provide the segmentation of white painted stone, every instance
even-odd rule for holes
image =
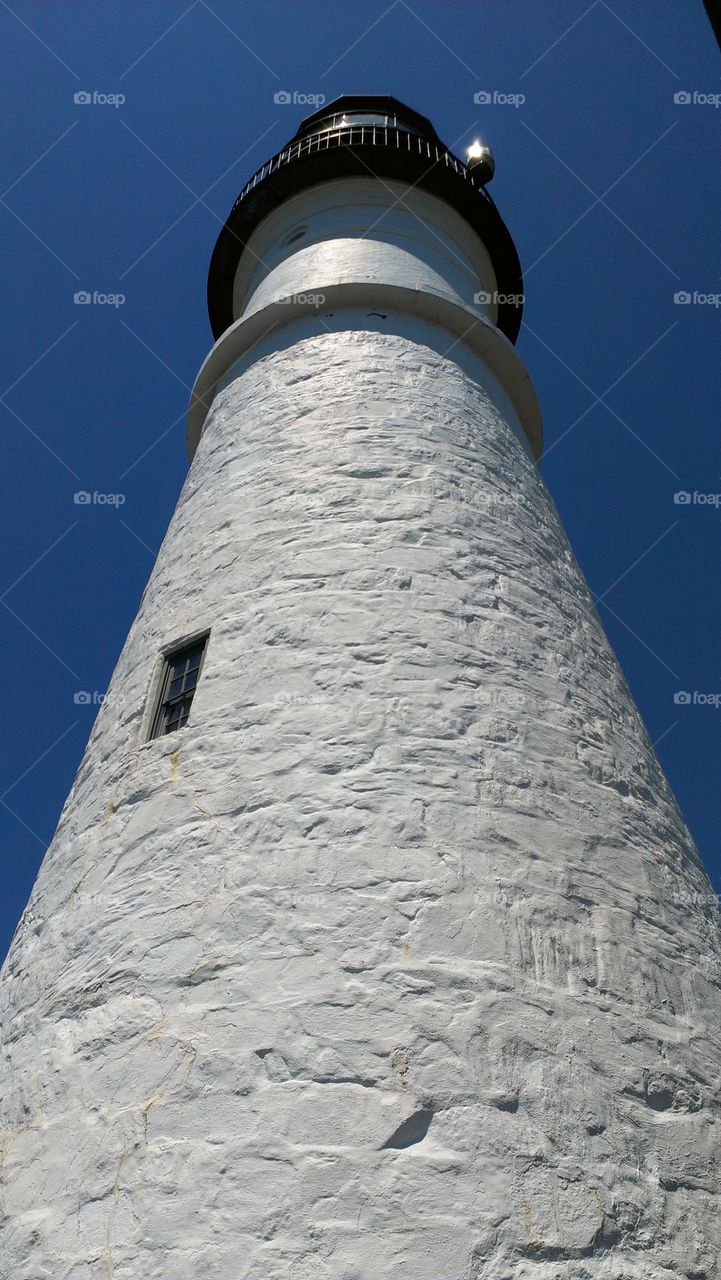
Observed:
[[[246,315],[279,298],[312,291],[318,284],[348,283],[356,280],[438,293],[470,307],[495,322],[497,281],[487,249],[467,222],[449,205],[428,192],[398,181],[359,177],[338,179],[318,184],[292,197],[264,218],[251,236],[238,266],[234,289],[234,316]],[[478,293],[488,293],[489,302],[478,302]]]
[[[243,369],[269,351],[314,334],[331,332],[341,327],[340,321],[347,315],[352,328],[358,328],[359,315],[364,329],[371,320],[376,331],[398,333],[431,345],[442,357],[453,352],[453,361],[486,387],[492,385],[503,393],[499,406],[509,409],[509,424],[520,431],[521,440],[531,456],[540,457],[544,432],[536,392],[524,366],[510,341],[488,320],[464,305],[429,290],[414,290],[398,285],[365,284],[356,280],[333,284],[316,280],[313,292],[279,299],[236,320],[217,341],[200,369],[193,389],[188,416],[187,441],[191,462],[217,389],[226,384],[231,370]]]
[[[709,884],[606,639],[556,513],[499,384],[457,345],[443,354],[430,330],[355,312],[331,330],[282,331],[218,389],[183,492],[2,975],[3,1046],[0,1079],[3,1280],[231,1280],[718,1280],[721,1229],[717,1212],[721,1001],[717,912]],[[210,626],[210,642],[188,728],[159,741],[141,740],[157,657],[167,643]]]

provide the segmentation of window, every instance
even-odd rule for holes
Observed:
[[[166,655],[159,688],[157,703],[149,738],[153,739],[179,729],[187,723],[207,644],[208,635],[206,635]]]

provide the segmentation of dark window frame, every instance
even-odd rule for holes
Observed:
[[[148,742],[163,737],[182,728],[187,724],[207,652],[209,632],[205,632],[170,648],[163,653],[163,660],[148,737]]]

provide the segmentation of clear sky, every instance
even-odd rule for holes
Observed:
[[[492,144],[498,166],[492,192],[515,239],[526,274],[526,312],[518,346],[539,391],[546,431],[545,475],[646,724],[717,889],[721,889],[719,738],[721,695],[719,556],[721,469],[719,422],[721,60],[700,0],[363,0],[124,0],[120,5],[87,0],[0,0],[4,126],[0,164],[4,329],[0,360],[2,570],[0,589],[3,666],[0,953],[4,953],[54,828],[185,475],[184,417],[190,386],[211,342],[205,306],[206,269],[219,228],[245,179],[288,139],[310,110],[297,95],[391,93],[430,117],[444,141],[458,153],[477,135]],[[114,501],[75,503],[78,491],[121,496]],[[75,303],[81,291],[116,300]],[[297,97],[294,104],[273,101],[280,90]]]

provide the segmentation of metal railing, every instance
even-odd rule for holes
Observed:
[[[304,137],[292,143],[265,163],[245,184],[233,207],[235,209],[262,182],[283,167],[305,156],[344,146],[351,148],[359,146],[401,150],[416,154],[422,159],[428,160],[430,166],[437,164],[443,165],[469,184],[482,197],[492,203],[486,191],[474,178],[470,170],[446,149],[416,134],[394,127],[375,125],[357,125],[341,129],[333,129]]]

